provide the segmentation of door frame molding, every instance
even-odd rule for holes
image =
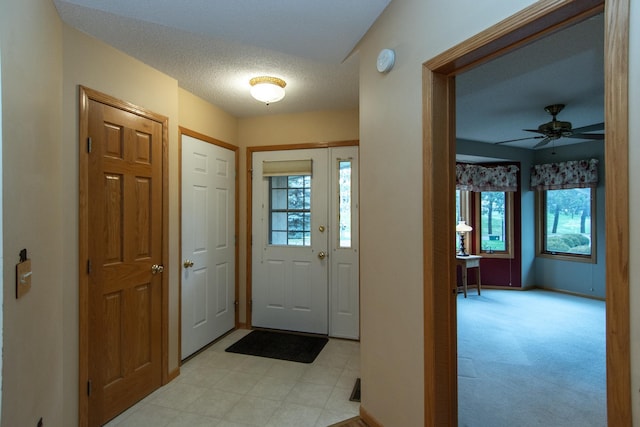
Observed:
[[[235,259],[234,278],[234,293],[235,291],[234,306],[235,311],[234,318],[235,328],[239,328],[239,224],[239,147],[234,145],[214,138],[185,127],[179,126],[178,149],[178,164],[179,186],[178,190],[179,206],[179,252],[180,256],[177,266],[179,273],[179,286],[178,317],[179,321],[178,334],[178,361],[182,360],[181,350],[182,346],[182,238],[182,136],[186,135],[210,144],[234,151],[235,183],[235,219],[235,227],[234,231],[235,245],[234,253]]]
[[[79,299],[79,399],[79,426],[84,427],[89,425],[89,401],[87,393],[87,385],[89,378],[89,293],[88,288],[89,280],[86,263],[89,256],[89,217],[88,213],[89,201],[89,186],[88,173],[89,161],[86,147],[88,135],[89,119],[89,99],[145,118],[160,123],[162,127],[162,190],[163,194],[162,207],[162,230],[163,234],[162,245],[162,264],[169,267],[168,247],[169,227],[168,154],[168,118],[125,101],[113,97],[92,89],[79,85],[79,214],[78,225],[79,229],[78,264]],[[161,283],[161,382],[164,386],[169,380],[168,351],[168,280],[170,268],[165,268]]]
[[[454,249],[450,230],[454,230],[455,146],[455,75],[517,48],[603,11],[605,16],[605,117],[606,125],[605,166],[606,216],[605,223],[606,245],[606,327],[607,409],[608,425],[631,426],[630,340],[629,274],[629,245],[628,112],[629,0],[541,0],[428,61],[423,64],[423,164],[424,294],[425,412],[425,426],[457,426],[456,300],[447,286],[435,286],[455,281],[453,257]],[[447,193],[441,188],[451,188]]]
[[[252,214],[253,196],[252,191],[253,153],[257,152],[311,149],[354,146],[359,146],[359,140],[345,140],[347,141],[324,142],[304,143],[300,143],[285,145],[251,146],[246,148],[246,192],[247,196],[246,239],[246,290],[245,311],[246,327],[250,329],[252,324],[252,259],[253,255],[252,250]]]

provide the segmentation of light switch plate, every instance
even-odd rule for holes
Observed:
[[[27,259],[26,261],[18,263],[16,266],[16,298],[19,298],[26,294],[31,288],[32,271],[31,268],[31,260]]]

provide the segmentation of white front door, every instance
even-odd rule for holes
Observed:
[[[231,150],[182,134],[182,332],[182,360],[235,327],[235,152]]]
[[[252,316],[252,326],[324,334],[328,333],[328,260],[326,256],[328,239],[327,224],[327,150],[304,150],[276,151],[253,153],[253,197]]]
[[[252,155],[252,326],[324,334],[345,338],[359,339],[358,194],[358,146],[331,148],[257,152]]]

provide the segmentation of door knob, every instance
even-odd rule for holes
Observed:
[[[164,267],[161,265],[154,264],[153,266],[152,264],[151,271],[153,275],[154,275],[158,273],[162,273],[164,271]]]
[[[188,259],[186,259],[183,263],[183,265],[185,269],[188,268],[193,267],[194,263],[194,262]]]
[[[326,256],[327,258],[327,254],[324,251],[320,251],[318,254],[318,259],[319,257],[322,261]]]

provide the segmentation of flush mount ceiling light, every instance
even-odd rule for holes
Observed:
[[[250,83],[251,87],[250,91],[251,95],[257,100],[268,104],[279,101],[284,98],[285,94],[284,86],[286,86],[286,82],[279,78],[266,76],[251,78]]]

